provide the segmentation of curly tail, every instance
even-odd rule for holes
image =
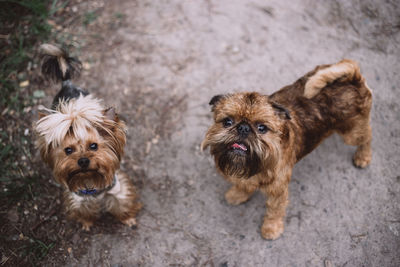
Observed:
[[[309,77],[305,85],[304,94],[305,98],[312,98],[316,95],[327,85],[336,81],[343,82],[361,82],[365,79],[361,76],[359,65],[354,61],[347,59],[343,59],[342,61],[319,70],[313,75]]]
[[[79,75],[82,68],[82,64],[77,58],[69,57],[66,51],[54,45],[50,44],[43,44],[40,46],[40,50],[42,57],[42,73],[46,79],[53,80],[51,81],[57,82],[69,80]]]

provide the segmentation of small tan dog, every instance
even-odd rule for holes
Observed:
[[[89,230],[104,208],[123,223],[129,226],[136,226],[135,218],[142,205],[136,201],[137,197],[135,187],[126,174],[118,170],[126,141],[125,124],[118,117],[113,108],[106,108],[102,106],[101,101],[92,97],[85,91],[71,83],[70,78],[79,72],[81,65],[79,61],[68,56],[65,51],[53,45],[45,44],[40,47],[43,56],[42,73],[49,79],[62,81],[62,88],[53,100],[53,109],[46,109],[48,114],[42,114],[41,119],[36,122],[35,130],[38,137],[37,146],[40,150],[43,161],[51,167],[56,181],[65,188],[64,197],[64,204],[69,217],[80,222],[85,230]]]
[[[335,132],[342,136],[345,143],[357,147],[353,160],[356,167],[365,167],[371,162],[371,139],[370,112],[372,101],[372,94],[360,72],[358,65],[352,60],[343,60],[336,64],[318,66],[293,84],[285,87],[269,96],[253,92],[248,92],[214,96],[210,102],[214,116],[215,124],[210,127],[201,146],[203,150],[210,145],[210,153],[214,156],[217,169],[233,186],[226,192],[225,197],[228,203],[235,205],[246,202],[257,189],[267,196],[266,206],[267,210],[261,230],[262,236],[267,239],[277,239],[283,232],[285,211],[288,204],[288,186],[294,165],[325,139]]]

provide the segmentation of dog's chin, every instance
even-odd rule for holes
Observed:
[[[99,175],[103,175],[98,171],[100,170],[94,169],[78,169],[73,171],[68,174],[69,179],[71,179],[76,176],[80,176],[80,177],[84,176]]]
[[[110,185],[112,181],[107,181],[106,177],[99,170],[95,169],[89,169],[83,170],[79,169],[81,170],[76,170],[71,172],[68,176],[67,183],[68,189],[72,192],[76,192],[80,190],[90,190],[94,189],[99,190],[103,189]]]
[[[241,142],[235,142],[228,144],[220,144],[212,147],[211,152],[214,156],[218,167],[221,172],[227,176],[242,179],[248,179],[253,176],[260,172],[261,161],[257,154],[253,152],[248,144]]]

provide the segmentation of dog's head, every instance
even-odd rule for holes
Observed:
[[[268,96],[253,92],[254,93],[238,93],[227,95],[221,95],[215,96],[211,99],[210,104],[214,113],[214,119],[215,123],[210,127],[200,148],[204,149],[210,146],[210,152],[214,156],[217,167],[223,174],[231,177],[247,179],[259,173],[275,167],[278,160],[279,160],[282,143],[288,138],[288,132],[287,127],[284,127],[286,122],[291,119],[289,111],[280,105],[270,100]]]
[[[114,179],[114,173],[119,167],[126,139],[125,132],[125,124],[119,120],[113,108],[105,109],[101,106],[99,100],[95,99],[90,96],[80,96],[79,98],[61,102],[58,106],[56,110],[46,110],[51,113],[43,116],[35,125],[35,130],[38,136],[37,145],[41,153],[42,159],[52,168],[56,181],[63,185],[71,192],[77,192],[83,190],[101,190],[111,185]]]

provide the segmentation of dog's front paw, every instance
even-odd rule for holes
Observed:
[[[121,221],[121,222],[126,225],[130,227],[135,228],[137,224],[136,219],[134,218],[129,218],[127,219]]]
[[[360,168],[364,168],[369,165],[370,162],[372,158],[372,154],[370,150],[371,149],[364,149],[358,148],[353,157],[353,162],[356,167]]]
[[[251,194],[239,189],[235,186],[232,186],[225,194],[225,198],[228,204],[229,203],[231,205],[238,205],[245,202],[250,198]]]
[[[86,231],[90,231],[91,226],[93,226],[93,222],[87,221],[81,221],[82,226],[82,230]]]
[[[283,220],[275,220],[265,219],[261,228],[261,234],[263,238],[270,240],[274,240],[278,238],[283,232],[284,231],[284,227]]]

